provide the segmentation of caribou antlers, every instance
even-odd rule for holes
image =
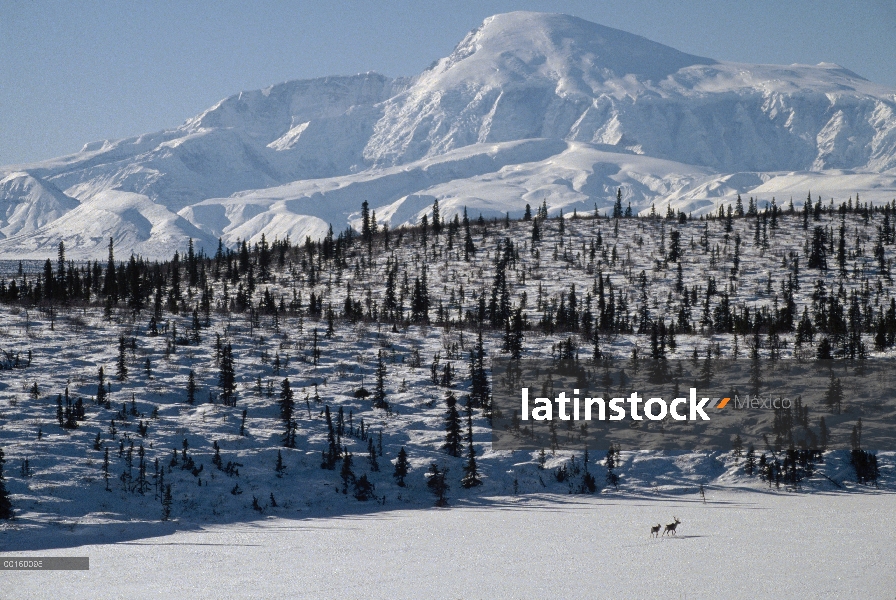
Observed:
[[[662,535],[665,535],[670,532],[670,535],[675,535],[677,526],[682,522],[676,517],[673,517],[674,522],[666,525]]]

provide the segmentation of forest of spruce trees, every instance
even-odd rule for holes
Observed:
[[[63,246],[38,269],[16,262],[0,282],[0,478],[0,519],[22,512],[87,511],[85,503],[56,509],[46,497],[90,497],[90,508],[164,518],[194,513],[221,516],[242,508],[262,512],[328,503],[333,495],[379,505],[411,501],[417,494],[443,506],[455,495],[558,490],[581,493],[644,483],[625,469],[625,448],[592,449],[581,457],[545,450],[533,455],[493,452],[489,444],[490,399],[489,361],[494,357],[594,360],[602,357],[866,359],[892,355],[896,337],[896,300],[891,272],[896,241],[896,202],[873,204],[854,198],[838,204],[808,197],[800,207],[742,198],[698,219],[670,209],[634,216],[619,192],[613,210],[549,214],[548,204],[526,208],[523,219],[472,217],[465,212],[443,218],[437,200],[416,227],[391,230],[363,202],[360,231],[329,232],[325,239],[244,241],[208,254],[190,246],[163,263],[122,255],[110,239],[106,261],[68,261]],[[759,453],[735,444],[727,458],[744,477],[764,479],[770,486],[799,486],[824,470],[819,449]],[[851,456],[855,484],[877,483],[882,473],[876,456],[855,442]]]

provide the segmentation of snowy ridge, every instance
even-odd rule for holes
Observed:
[[[30,234],[47,224],[61,217],[78,205],[76,200],[64,194],[54,187],[25,172],[13,172],[0,181],[0,239],[20,234]]]
[[[136,194],[191,224],[198,245],[209,250],[207,236],[226,240],[323,235],[330,223],[338,231],[351,223],[363,199],[392,227],[415,221],[414,198],[439,198],[449,216],[465,207],[474,214],[519,216],[532,199],[544,200],[553,212],[607,207],[620,186],[636,212],[669,205],[698,215],[733,201],[738,193],[800,203],[807,193],[842,200],[857,193],[880,204],[896,196],[896,90],[872,83],[837,65],[755,65],[723,62],[687,54],[638,36],[564,15],[518,12],[492,16],[463,39],[452,53],[412,79],[393,79],[374,73],[288,82],[228,97],[175,129],[127,139],[87,144],[79,153],[44,162],[0,169],[0,205],[8,207],[0,224],[0,257],[38,257],[56,241],[72,241],[71,256],[100,257],[105,246],[74,230],[80,219],[60,220],[75,204],[104,199],[108,191]],[[133,233],[146,227],[121,216],[106,229],[121,249],[150,253],[173,244],[184,247],[193,231],[185,225],[148,230],[152,243]],[[495,148],[516,148],[516,158],[492,159]]]

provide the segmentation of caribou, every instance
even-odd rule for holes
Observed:
[[[662,535],[666,535],[666,533],[670,533],[670,535],[675,535],[677,526],[682,522],[676,517],[673,516],[674,522],[666,525]]]

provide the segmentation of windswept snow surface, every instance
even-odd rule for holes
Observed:
[[[63,549],[5,552],[1,556],[89,556],[90,571],[3,572],[3,596],[9,598],[42,597],[47,589],[64,589],[67,598],[187,596],[193,598],[285,597],[400,598],[891,598],[896,585],[893,502],[892,493],[832,494],[784,494],[708,489],[705,503],[697,496],[644,495],[497,497],[450,509],[402,510],[337,517],[292,515],[229,525],[175,524],[169,529],[135,540],[90,541]],[[671,522],[674,515],[681,520],[675,537],[650,538],[650,525]],[[75,539],[87,525],[73,525],[54,533],[61,539]],[[12,548],[28,546],[28,540],[13,540]]]
[[[184,248],[191,236],[197,246],[213,252],[218,236],[230,245],[240,238],[322,236],[330,223],[337,232],[353,222],[363,200],[391,227],[415,222],[425,201],[440,198],[448,218],[465,207],[472,213],[522,215],[526,203],[545,201],[554,215],[559,209],[610,206],[619,187],[636,212],[668,206],[698,215],[733,201],[737,194],[800,203],[808,192],[841,201],[856,194],[880,204],[896,197],[896,92],[833,64],[779,66],[731,63],[690,55],[631,34],[565,15],[518,12],[491,16],[461,41],[453,52],[416,77],[393,79],[374,73],[288,82],[226,98],[177,128],[132,138],[89,143],[79,153],[39,163],[0,168],[0,257],[35,258],[63,240],[72,258],[102,258],[110,235],[119,249],[154,258],[169,257],[172,243]],[[94,211],[122,192],[143,196],[143,209],[121,214],[104,221],[102,235],[82,235],[80,229],[103,215]],[[78,204],[91,206],[86,213],[65,218]],[[149,205],[159,207],[151,218]]]

